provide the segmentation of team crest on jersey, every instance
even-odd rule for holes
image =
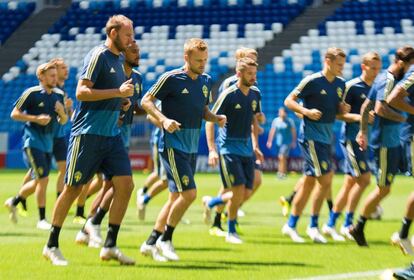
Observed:
[[[342,89],[338,87],[337,90],[337,94],[339,98],[342,98],[343,93]]]
[[[187,94],[190,92],[185,88],[184,88],[181,93],[183,94]]]
[[[37,174],[38,172],[39,176],[42,176],[44,173],[44,169],[42,167],[38,167],[37,170]]]
[[[323,170],[327,170],[328,166],[328,163],[326,161],[322,161],[321,164],[321,166]]]
[[[82,177],[82,173],[80,171],[76,171],[78,172],[75,172],[74,176],[75,182],[79,182],[80,181]]]
[[[255,100],[253,100],[251,104],[253,112],[254,111],[256,111],[257,105],[257,101]]]
[[[240,104],[236,104],[234,108],[237,109],[241,109],[242,108]]]
[[[43,102],[42,102],[38,104],[38,107],[44,107],[45,106]]]
[[[235,178],[233,174],[230,174],[229,177],[231,184],[234,184]]]
[[[189,182],[189,177],[187,175],[183,175],[185,176],[182,176],[181,180],[184,185],[187,186],[188,186]]]
[[[202,88],[202,91],[205,98],[207,98],[208,94],[208,88],[205,84]]]
[[[364,161],[360,161],[359,164],[359,165],[362,170],[366,170],[366,165]]]
[[[326,95],[327,93],[323,88],[320,92],[321,95]]]
[[[365,94],[361,94],[360,98],[361,96],[361,99],[366,99],[367,96]]]

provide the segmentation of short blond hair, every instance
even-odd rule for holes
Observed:
[[[203,40],[199,38],[191,38],[186,41],[184,45],[184,54],[190,55],[194,50],[204,51],[208,49],[208,47],[207,43]]]
[[[65,63],[64,59],[60,57],[55,57],[57,58],[53,58],[48,62],[52,64],[54,64],[57,68],[60,65],[65,64]]]
[[[120,15],[114,15],[109,18],[106,24],[105,28],[107,36],[109,36],[110,32],[114,29],[117,31],[124,25],[133,24],[132,19],[131,21],[128,17],[118,14]]]
[[[335,60],[337,57],[341,57],[346,58],[346,54],[345,54],[344,50],[341,49],[336,47],[331,47],[329,48],[328,48],[325,54],[325,59]]]
[[[39,80],[40,78],[40,76],[44,74],[46,72],[51,69],[57,69],[56,65],[52,63],[48,62],[46,63],[44,63],[38,66],[36,70],[36,75]]]
[[[244,47],[240,47],[240,48],[236,50],[235,55],[236,60],[238,60],[247,56],[250,54],[254,55],[257,59],[258,57],[258,53],[255,49],[251,48]]]
[[[248,57],[243,57],[237,61],[236,67],[236,71],[238,72],[242,72],[242,71],[246,70],[247,67],[251,66],[258,67],[258,64],[252,59]]]
[[[372,52],[369,52],[363,55],[362,60],[362,64],[366,64],[365,65],[370,62],[375,60],[381,62],[381,58],[380,55],[376,52],[370,51]]]

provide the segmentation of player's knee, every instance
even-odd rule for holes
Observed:
[[[197,195],[197,193],[195,189],[190,189],[192,190],[185,191],[181,193],[182,197],[189,203],[191,203],[196,199]]]

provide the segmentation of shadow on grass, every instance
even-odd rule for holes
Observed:
[[[33,233],[17,232],[7,232],[5,233],[0,233],[0,237],[44,237],[44,234],[41,232],[37,233]]]
[[[213,265],[200,265],[182,262],[178,263],[170,262],[168,263],[156,263],[148,264],[138,263],[133,266],[122,266],[122,269],[138,269],[136,268],[145,269],[145,268],[152,269],[164,269],[185,270],[204,270],[208,271],[215,270],[228,270],[232,268],[232,267],[225,264]],[[93,263],[87,264],[83,264],[83,266],[89,266],[98,267],[98,266],[102,267],[119,269],[120,265],[116,262],[110,262],[112,263],[91,264]]]
[[[301,267],[305,267],[320,268],[323,266],[319,265],[318,265],[300,262],[291,262],[263,261],[234,261],[225,260],[221,261],[203,261],[203,263],[221,264],[233,266],[246,266],[250,267],[257,266],[286,266]]]
[[[181,251],[193,251],[197,252],[212,251],[223,251],[221,252],[228,251],[233,251],[235,250],[231,248],[213,247],[177,247],[176,250]]]

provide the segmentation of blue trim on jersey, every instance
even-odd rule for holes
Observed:
[[[164,147],[167,148],[171,148],[188,153],[198,153],[198,145],[200,134],[200,129],[181,129],[171,134],[166,131],[164,133],[164,141],[165,145],[159,146],[159,151],[163,151]]]
[[[119,134],[120,130],[117,124],[119,117],[119,110],[113,111],[103,111],[105,110],[97,111],[87,111],[83,110],[78,112],[76,119],[73,125],[72,132],[75,132],[74,135],[87,134],[91,134],[105,136],[115,136]],[[116,126],[113,125],[115,122]]]

